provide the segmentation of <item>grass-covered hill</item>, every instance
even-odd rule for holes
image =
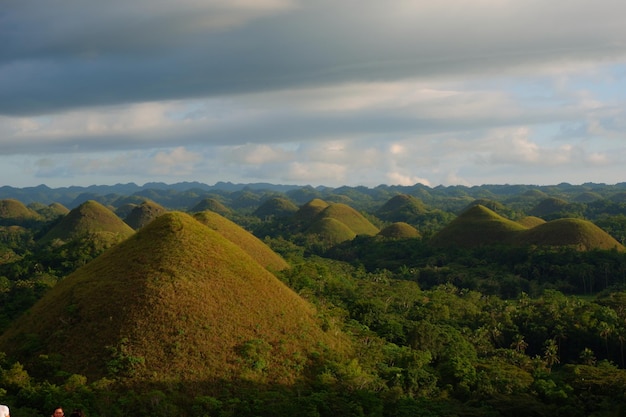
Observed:
[[[255,236],[238,225],[215,212],[209,211],[204,211],[194,214],[194,218],[211,229],[216,231],[230,241],[237,245],[260,264],[272,271],[279,271],[290,267],[282,257],[272,250],[263,242]]]
[[[195,213],[195,212],[210,211],[215,212],[221,215],[229,215],[232,211],[221,202],[214,198],[204,198],[196,204],[190,209],[190,212]]]
[[[125,218],[124,222],[129,225],[132,229],[137,230],[143,227],[160,215],[166,212],[168,210],[159,204],[149,200],[147,200],[138,205],[135,206]]]
[[[311,224],[319,213],[320,213],[330,204],[318,198],[314,198],[301,206],[295,214],[294,212],[293,220],[297,226],[303,225],[307,226]]]
[[[414,222],[416,218],[420,217],[427,213],[427,208],[421,200],[413,196],[405,194],[401,194],[391,198],[374,213],[380,219],[391,222],[396,222],[400,221],[405,222]]]
[[[345,204],[339,203],[331,203],[318,214],[314,220],[314,223],[323,219],[334,219],[343,223],[344,224],[357,235],[376,235],[380,230],[355,209]]]
[[[563,246],[574,247],[580,250],[605,249],[611,249],[624,250],[623,246],[615,239],[602,229],[589,221],[578,219],[560,219],[547,222],[533,217],[528,217],[519,222],[511,221],[483,206],[479,205],[472,207],[464,212],[431,239],[433,245],[439,247],[447,247],[456,246],[468,248],[498,244],[550,246]]]
[[[73,209],[55,225],[40,239],[40,243],[48,243],[55,240],[62,242],[67,242],[88,237],[92,237],[106,245],[112,243],[120,241],[133,234],[134,230],[123,221],[112,211],[108,208],[97,202],[92,200],[88,200],[79,206]]]
[[[526,230],[526,227],[518,223],[508,219],[481,205],[474,205],[462,213],[448,225],[431,238],[431,242],[434,246],[443,247],[457,246],[462,247],[473,247],[503,243],[509,242],[514,234]]]
[[[304,373],[310,354],[327,349],[341,351],[350,347],[335,331],[325,333],[317,323],[315,309],[264,268],[237,245],[185,213],[168,211],[129,238],[62,280],[0,336],[0,350],[20,359],[30,370],[41,357],[52,358],[63,370],[87,376],[91,380],[114,375],[127,377],[136,382],[175,383],[179,389],[187,389],[192,384],[241,379],[256,382],[292,383]]]
[[[43,219],[36,211],[29,208],[20,201],[13,199],[4,199],[0,201],[0,225],[4,225],[8,226],[13,225],[19,225]]]
[[[417,229],[410,225],[404,222],[395,222],[390,225],[383,228],[377,235],[389,238],[401,239],[412,238],[418,238],[422,236]]]
[[[342,203],[329,203],[313,201],[317,204],[305,206],[307,210],[311,210],[311,214],[316,213],[309,222],[303,224],[302,232],[307,235],[314,235],[320,240],[324,242],[326,246],[331,246],[352,239],[358,235],[364,235],[375,236],[380,230],[360,213],[352,207]],[[295,216],[301,215],[301,211],[298,211]],[[300,219],[305,218],[301,216]]]
[[[253,214],[261,219],[271,217],[278,218],[284,218],[292,216],[298,211],[298,206],[286,198],[280,197],[273,197],[264,202],[255,210]]]
[[[523,232],[516,237],[515,243],[523,245],[554,246],[570,246],[582,250],[605,249],[615,249],[623,252],[624,247],[615,239],[602,229],[590,221],[570,218],[571,219],[559,219],[540,224]]]
[[[568,206],[568,202],[559,198],[551,197],[545,199],[541,201],[531,210],[529,214],[539,217],[543,217],[566,210]]]
[[[325,243],[325,246],[332,246],[348,240],[350,240],[356,237],[356,233],[352,230],[344,223],[337,219],[327,217],[316,220],[309,228],[307,228],[305,233],[309,235],[314,235],[318,237],[318,239]]]
[[[526,216],[516,221],[519,223],[524,226],[528,228],[532,228],[539,225],[546,223],[546,221],[545,220],[535,216]]]

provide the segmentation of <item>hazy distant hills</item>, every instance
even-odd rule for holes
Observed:
[[[85,375],[92,380],[115,373],[135,380],[196,382],[240,378],[262,382],[293,382],[305,368],[310,354],[327,349],[348,349],[340,335],[323,331],[317,323],[314,308],[288,288],[243,249],[217,231],[188,215],[180,212],[168,212],[158,217],[129,238],[62,280],[0,337],[0,350],[31,362],[42,355],[57,358],[65,370]]]
[[[175,184],[147,183],[142,186],[136,184],[96,185],[85,187],[78,186],[53,188],[44,185],[20,188],[6,186],[0,187],[0,199],[16,199],[27,205],[33,202],[44,204],[59,203],[71,209],[88,200],[95,200],[105,205],[120,206],[113,203],[122,197],[134,196],[152,200],[170,209],[178,209],[187,210],[205,198],[222,197],[221,202],[232,209],[236,206],[232,203],[238,199],[240,204],[246,205],[246,196],[259,196],[257,203],[264,201],[263,196],[281,194],[297,205],[301,205],[316,197],[328,201],[348,203],[355,208],[360,209],[385,202],[396,195],[401,194],[412,195],[428,205],[443,198],[456,200],[455,205],[459,208],[478,198],[507,201],[512,205],[527,204],[549,197],[558,198],[573,202],[588,201],[590,195],[618,203],[625,201],[623,197],[626,193],[626,182],[612,185],[589,183],[574,185],[564,183],[556,185],[497,185],[489,184],[478,186],[441,186],[431,187],[421,184],[408,186],[390,185],[381,185],[371,188],[360,186],[344,186],[335,188],[323,186],[278,185],[265,183],[235,184],[227,182],[219,182],[213,185],[209,185],[197,182],[185,182]]]

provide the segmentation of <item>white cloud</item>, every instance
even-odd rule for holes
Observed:
[[[182,176],[192,174],[194,171],[194,165],[202,160],[202,157],[196,153],[188,151],[183,147],[178,147],[168,151],[160,151],[154,156],[150,172],[156,175],[165,175]]]

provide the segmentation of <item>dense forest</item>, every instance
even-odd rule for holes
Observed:
[[[12,417],[44,416],[60,403],[65,409],[82,408],[92,417],[138,415],[233,416],[626,416],[626,184],[496,185],[473,187],[315,187],[186,183],[55,189],[42,186],[28,189],[0,188],[0,403],[10,405]],[[139,339],[150,341],[153,333],[160,333],[164,348],[144,348]],[[206,276],[221,278],[219,286],[205,286]],[[224,332],[232,332],[232,349],[225,349]],[[123,333],[131,326],[145,333]],[[215,313],[209,307],[220,301]]]

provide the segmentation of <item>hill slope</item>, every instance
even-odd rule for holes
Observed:
[[[283,270],[289,267],[286,261],[255,236],[235,223],[212,211],[204,211],[193,215],[198,221],[221,234],[221,235],[241,248],[261,265],[273,271],[278,271]]]
[[[314,309],[232,242],[184,213],[170,212],[162,215],[132,236],[64,279],[0,336],[0,350],[15,355],[27,364],[42,353],[58,357],[64,370],[85,375],[92,380],[111,374],[124,375],[136,381],[187,383],[241,378],[257,381],[291,383],[300,375],[310,352],[323,349],[321,345],[340,346],[343,342],[321,330],[314,317]]]

